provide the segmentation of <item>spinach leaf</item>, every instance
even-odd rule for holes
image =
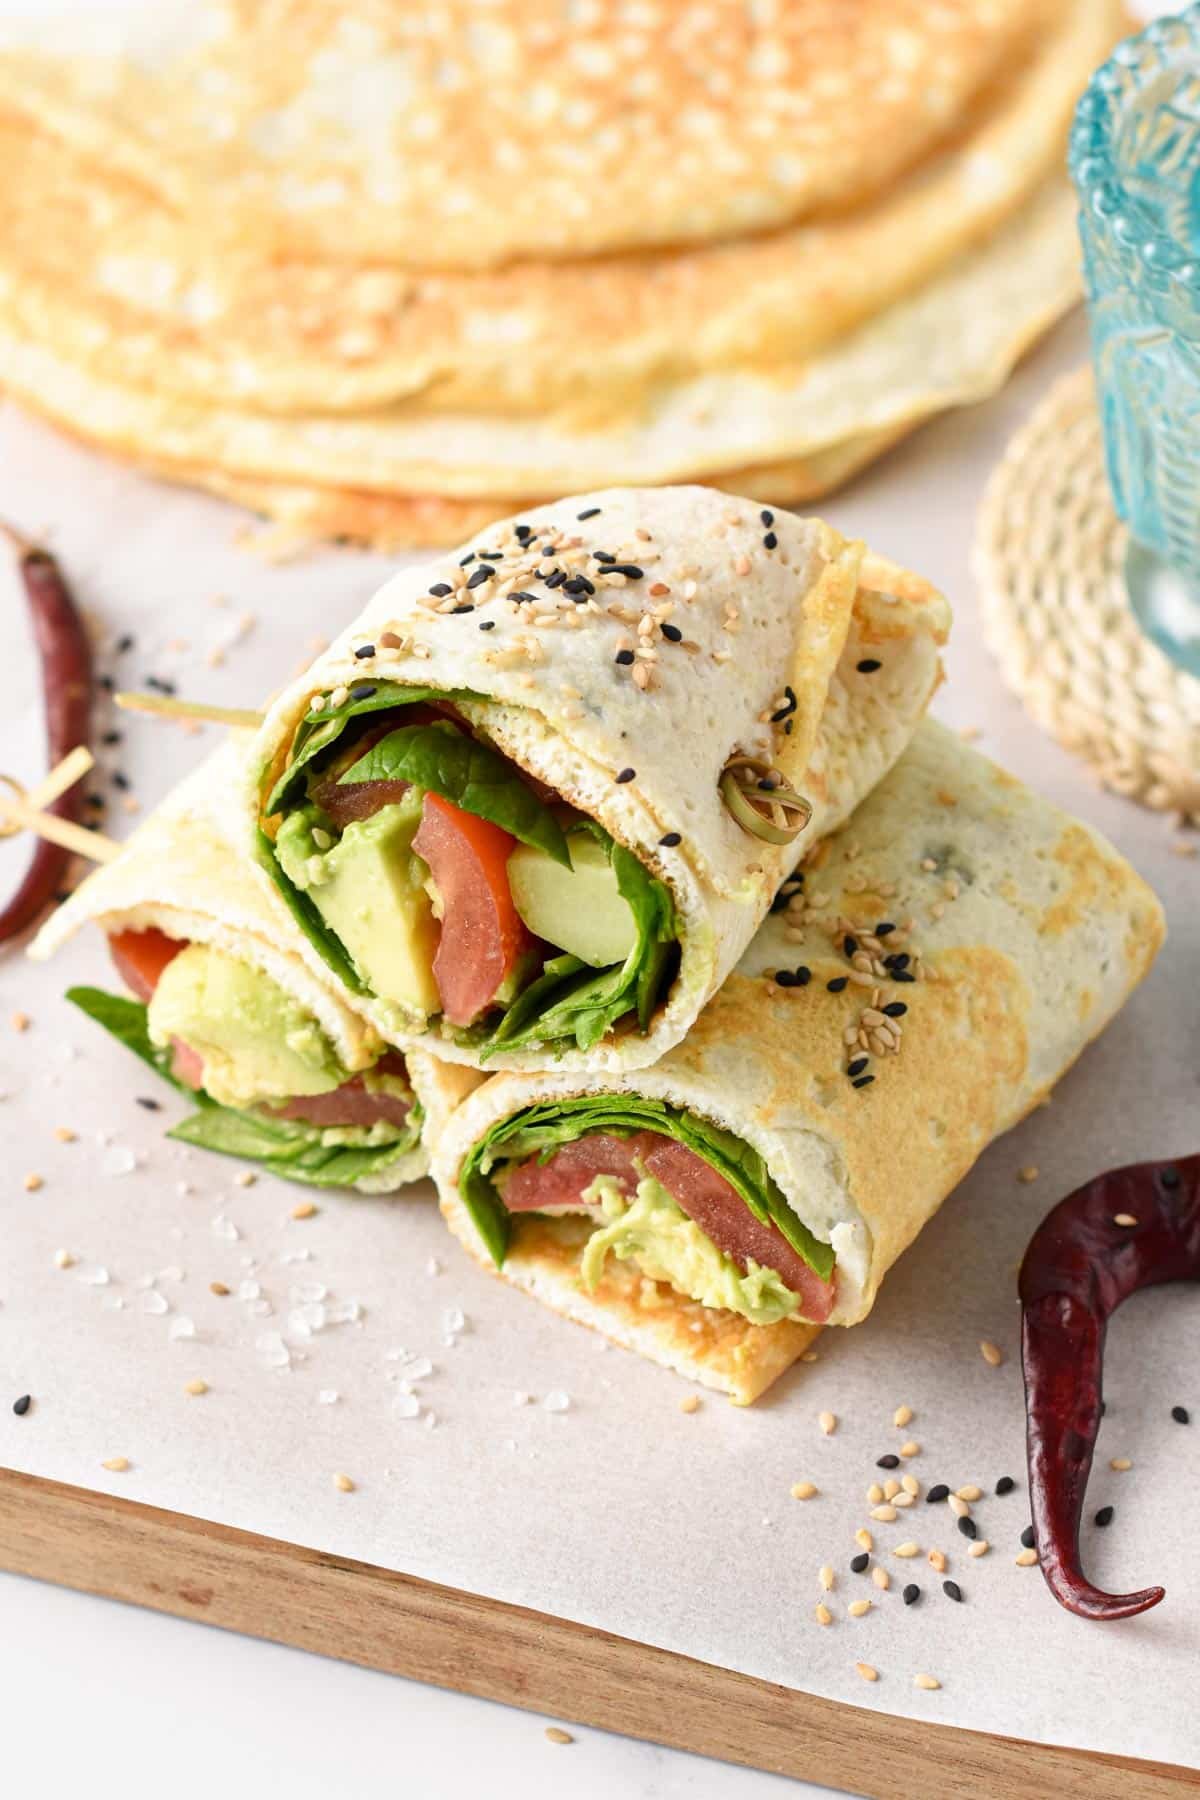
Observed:
[[[88,986],[75,986],[66,991],[66,998],[145,1063],[158,1075],[182,1093],[205,1104],[213,1104],[174,1077],[171,1068],[171,1050],[154,1045],[149,1037],[146,1004]]]
[[[347,988],[358,994],[369,993],[337,935],[327,926],[317,906],[308,894],[296,888],[286,875],[278,862],[274,844],[260,828],[258,833],[257,850],[259,859],[283,898],[298,925],[330,969]]]
[[[168,1132],[168,1137],[215,1152],[257,1162],[282,1179],[328,1188],[352,1186],[357,1180],[383,1169],[413,1148],[420,1132],[416,1123],[403,1138],[374,1146],[322,1143],[320,1130],[297,1121],[268,1119],[260,1115],[212,1105],[185,1119]]]
[[[836,1261],[832,1247],[816,1238],[796,1215],[772,1177],[763,1157],[736,1135],[688,1111],[644,1096],[613,1094],[543,1102],[498,1122],[472,1147],[459,1176],[459,1189],[477,1230],[499,1267],[504,1263],[511,1220],[488,1175],[498,1160],[522,1160],[536,1153],[543,1162],[560,1146],[594,1132],[626,1136],[640,1130],[657,1131],[692,1149],[733,1187],[756,1218],[774,1224],[792,1247],[822,1280],[829,1281]]]
[[[293,740],[286,768],[275,785],[265,805],[264,814],[269,817],[283,810],[299,791],[305,769],[339,740],[350,720],[378,711],[435,700],[475,700],[482,697],[468,690],[445,690],[428,687],[408,686],[397,682],[365,680],[351,689],[348,698],[338,707],[307,714],[298,727]]]
[[[571,865],[566,839],[555,815],[496,750],[446,722],[399,727],[375,744],[339,777],[339,785],[402,780],[436,793],[468,813],[491,822],[566,867]]]
[[[320,1129],[295,1120],[275,1119],[226,1107],[175,1079],[170,1069],[171,1051],[154,1046],[148,1034],[146,1004],[90,987],[70,988],[66,997],[201,1109],[170,1130],[168,1136],[197,1146],[259,1163],[281,1178],[326,1187],[352,1186],[356,1181],[386,1167],[412,1149],[420,1137],[422,1110],[414,1103],[404,1135],[390,1143],[368,1146],[322,1144]]]

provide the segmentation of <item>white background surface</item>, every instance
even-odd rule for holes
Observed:
[[[503,1800],[554,1794],[630,1796],[630,1800],[769,1800],[784,1784],[578,1729],[575,1744],[561,1749],[544,1742],[541,1720],[316,1659],[0,1576],[0,1707],[7,1726],[2,1768],[13,1793],[247,1794],[268,1789],[301,1800],[320,1795],[409,1795],[454,1800],[485,1790]],[[985,475],[1009,434],[1055,370],[1081,360],[1082,336],[1070,327],[1028,364],[1006,394],[989,407],[928,429],[827,507],[830,518],[945,584],[957,611],[952,684],[939,707],[944,717],[985,726],[984,749],[1006,740],[1006,756],[1062,801],[1082,806],[1124,845],[1166,834],[1113,801],[1088,799],[1075,766],[1028,727],[978,645],[967,559],[972,520]],[[1106,1163],[1114,1132],[1103,1119],[1087,1118],[1092,1139],[1066,1161],[1079,1178]],[[95,463],[96,502],[102,509],[113,486],[103,464]],[[1149,1580],[1166,1571],[1135,1561],[1121,1575]],[[165,580],[179,547],[163,543]],[[229,699],[257,700],[253,684]],[[1003,1166],[1023,1160],[1014,1144]],[[42,517],[57,519],[50,495]],[[1047,1207],[1065,1188],[1043,1195]]]

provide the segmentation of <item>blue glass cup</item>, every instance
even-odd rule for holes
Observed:
[[[1071,139],[1070,168],[1080,201],[1080,224],[1094,363],[1109,478],[1118,512],[1131,531],[1125,572],[1131,601],[1145,631],[1179,664],[1200,678],[1200,3],[1123,42],[1094,76],[1078,107]]]

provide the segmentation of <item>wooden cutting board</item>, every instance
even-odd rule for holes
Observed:
[[[351,1560],[76,1487],[0,1468],[0,1567],[15,1572],[494,1700],[794,1778],[829,1779],[876,1800],[935,1793],[942,1800],[1046,1800],[1046,1796],[1086,1796],[1088,1800],[1172,1800],[1200,1789],[1200,1771],[910,1721],[812,1696],[554,1617]]]

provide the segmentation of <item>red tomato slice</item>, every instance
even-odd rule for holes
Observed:
[[[149,1003],[165,966],[188,945],[183,941],[174,939],[155,928],[141,931],[132,930],[114,934],[109,940],[110,954],[118,973],[128,989],[141,1001]]]
[[[142,931],[126,931],[109,937],[109,950],[118,974],[135,997],[145,1003],[150,1001],[164,969],[188,945],[183,941],[174,939],[152,927]],[[172,1040],[172,1072],[177,1080],[192,1088],[201,1088],[203,1076],[203,1059],[178,1037]]]
[[[442,931],[433,969],[445,1017],[453,1024],[468,1025],[485,1010],[525,949],[533,942],[513,903],[505,865],[516,841],[499,827],[462,810],[431,791],[424,796],[421,821],[413,840],[413,849],[428,865],[443,901]]]

